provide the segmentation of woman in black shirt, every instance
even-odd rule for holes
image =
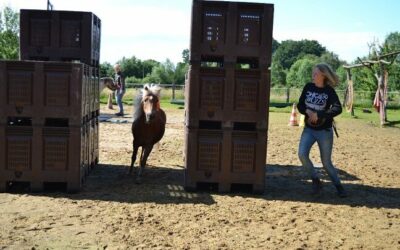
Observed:
[[[335,168],[331,160],[333,141],[333,132],[332,128],[333,118],[342,112],[341,104],[337,95],[334,89],[337,85],[339,81],[338,77],[327,64],[322,63],[316,65],[313,70],[312,77],[312,82],[306,84],[299,99],[297,107],[300,113],[305,115],[305,127],[301,136],[298,154],[303,166],[307,169],[312,179],[313,193],[318,194],[322,188],[322,184],[309,157],[310,149],[316,141],[319,147],[322,163],[331,180],[335,186],[340,197],[345,197],[346,193],[342,185]]]
[[[115,78],[115,83],[117,86],[117,88],[115,92],[116,101],[119,108],[119,112],[114,115],[120,116],[123,116],[124,114],[124,110],[123,106],[122,99],[125,93],[125,81],[124,76],[121,70],[121,66],[118,64],[117,63],[114,67],[115,75],[114,80]]]

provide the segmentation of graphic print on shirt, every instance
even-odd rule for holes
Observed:
[[[327,104],[328,96],[326,93],[320,93],[308,91],[307,90],[305,102],[306,107],[315,111],[319,111],[324,110]]]

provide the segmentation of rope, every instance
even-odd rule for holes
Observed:
[[[351,112],[353,107],[354,92],[353,91],[353,82],[352,80],[348,80],[348,85],[345,94],[344,101],[344,105],[346,109],[347,112]]]

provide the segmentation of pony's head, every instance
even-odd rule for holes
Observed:
[[[141,104],[142,110],[144,114],[146,123],[150,123],[154,118],[156,113],[156,111],[160,109],[160,105],[159,101],[161,88],[157,85],[150,85],[146,84],[143,88],[141,92],[142,92],[141,97]]]
[[[104,77],[100,78],[100,91],[104,89],[106,86],[109,90],[113,91],[117,89],[117,86],[114,81],[113,78],[109,77]]]

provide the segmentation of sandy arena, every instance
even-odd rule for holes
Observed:
[[[208,249],[400,249],[400,133],[398,129],[387,128],[381,129],[359,120],[338,118],[340,138],[335,138],[333,160],[339,169],[340,176],[350,196],[344,199],[338,198],[332,185],[325,175],[322,197],[313,197],[309,180],[297,157],[297,149],[301,128],[287,126],[290,114],[270,113],[265,193],[261,195],[238,193],[221,194],[208,192],[188,193],[183,190],[183,152],[184,140],[183,109],[166,109],[168,122],[165,136],[149,157],[148,166],[143,176],[143,184],[135,185],[134,177],[126,175],[132,151],[132,137],[130,131],[130,123],[100,122],[100,165],[91,172],[81,192],[77,194],[58,192],[34,194],[0,194],[0,249]],[[312,154],[316,164],[320,163],[317,149],[313,147]],[[111,113],[103,107],[102,113]]]

